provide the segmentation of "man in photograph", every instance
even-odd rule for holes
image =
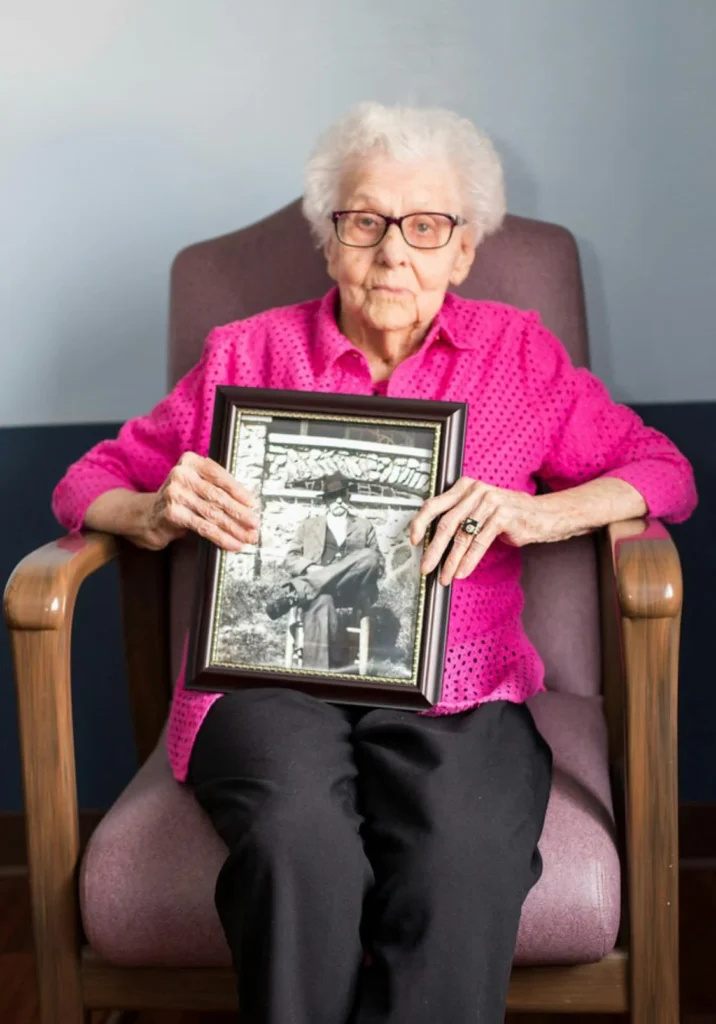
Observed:
[[[266,612],[273,619],[277,619],[295,606],[302,608],[304,630],[303,667],[323,670],[333,668],[340,662],[338,608],[349,608],[362,615],[377,600],[377,583],[384,570],[384,560],[379,548],[375,529],[369,521],[357,515],[349,503],[350,481],[338,472],[322,477],[322,502],[326,510],[305,519],[300,525],[286,552],[284,564],[291,578],[266,605]]]

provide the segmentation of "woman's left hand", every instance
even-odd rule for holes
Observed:
[[[461,477],[449,490],[426,501],[412,523],[410,539],[414,545],[420,544],[431,522],[439,517],[435,534],[423,557],[421,571],[427,574],[438,565],[449,543],[453,541],[452,549],[443,566],[439,582],[444,585],[467,576],[475,569],[490,546],[498,536],[506,544],[518,547],[550,539],[554,526],[552,509],[540,498],[522,492],[499,488],[468,477]],[[465,519],[475,519],[479,524],[478,533],[468,534],[460,528]]]

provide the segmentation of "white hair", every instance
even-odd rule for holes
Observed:
[[[468,120],[447,109],[387,106],[374,102],[363,102],[352,108],[320,136],[304,170],[303,211],[319,244],[324,245],[332,231],[331,215],[338,205],[341,176],[346,162],[352,158],[368,157],[377,152],[402,162],[443,159],[455,170],[460,184],[463,207],[461,212],[474,232],[477,242],[500,227],[506,211],[503,171],[500,160],[491,141]]]

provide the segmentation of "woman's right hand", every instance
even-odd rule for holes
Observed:
[[[131,539],[140,546],[153,550],[161,550],[190,531],[194,532],[228,551],[240,551],[244,545],[257,543],[259,518],[255,510],[256,503],[253,495],[224,468],[214,461],[191,452],[183,454],[168,476],[159,491],[150,496],[137,532]]]

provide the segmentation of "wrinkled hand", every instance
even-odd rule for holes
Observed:
[[[552,512],[539,498],[521,492],[499,488],[468,477],[462,477],[447,491],[426,501],[411,525],[410,540],[415,545],[422,543],[429,524],[439,517],[434,536],[423,556],[421,571],[427,574],[437,567],[451,539],[454,543],[442,569],[439,583],[446,585],[454,579],[463,579],[474,570],[495,539],[499,537],[505,543],[519,547],[542,540],[550,535],[552,527]],[[461,523],[468,518],[476,519],[480,525],[480,532],[470,535],[460,529]]]
[[[191,530],[227,551],[239,551],[244,545],[258,543],[258,516],[254,510],[256,503],[251,493],[234,479],[229,472],[213,460],[188,452],[181,457],[148,507],[138,541],[143,546],[159,551]]]

